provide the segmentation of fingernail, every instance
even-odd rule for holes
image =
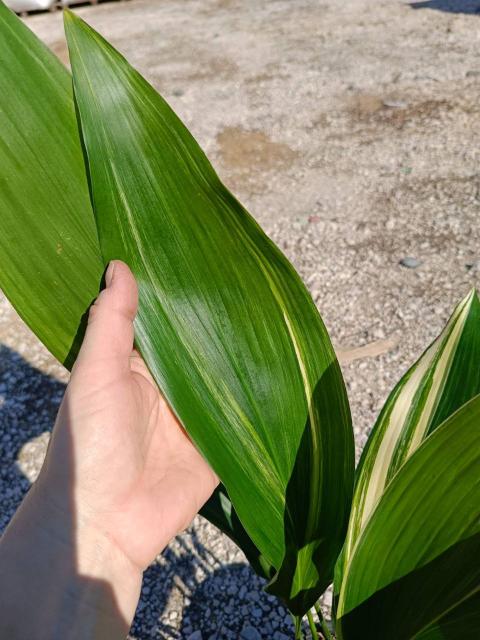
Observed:
[[[105,275],[105,281],[107,289],[112,283],[114,274],[115,263],[114,261],[110,261],[110,262]]]

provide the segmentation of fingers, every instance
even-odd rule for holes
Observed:
[[[96,361],[110,359],[121,361],[128,365],[132,351],[134,338],[133,321],[137,312],[138,300],[138,291],[134,276],[126,264],[118,260],[110,261],[105,277],[106,286],[90,309],[87,330],[77,361],[84,363],[92,358]]]

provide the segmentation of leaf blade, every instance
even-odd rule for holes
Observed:
[[[68,366],[73,363],[83,335],[82,318],[98,291],[103,269],[88,189],[74,108],[70,75],[57,59],[10,10],[0,3],[0,58],[2,66],[0,85],[2,124],[0,131],[0,206],[1,215],[0,254],[0,286],[23,319],[57,358]]]
[[[269,563],[293,575],[280,592],[292,608],[304,609],[317,591],[328,584],[345,528],[353,476],[353,442],[348,405],[340,370],[325,329],[312,302],[290,264],[222,184],[191,135],[159,95],[101,37],[69,13],[66,22],[76,95],[92,180],[94,204],[104,259],[121,258],[129,263],[139,283],[140,305],[136,325],[137,341],[158,384],[193,439],[220,476],[251,539]],[[311,480],[308,501],[286,501],[287,489],[301,484]],[[321,562],[308,563],[320,548]],[[302,464],[295,459],[301,448]]]
[[[478,475],[480,460],[480,396],[476,396],[462,407],[430,435],[395,476],[375,510],[359,540],[347,569],[338,605],[338,626],[344,640],[359,638],[358,628],[370,638],[408,639],[480,588],[480,567],[476,561],[480,547],[480,481]]]
[[[337,565],[335,583],[337,593],[339,592],[344,572],[358,540],[377,504],[391,479],[427,436],[462,405],[480,392],[480,377],[477,364],[480,358],[480,303],[476,293],[473,289],[457,306],[443,331],[399,382],[387,400],[373,429],[362,455],[356,475],[356,482],[348,531],[344,549]]]

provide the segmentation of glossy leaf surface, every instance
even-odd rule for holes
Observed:
[[[58,60],[14,14],[0,0],[0,62],[2,69],[0,84],[4,98],[0,104],[3,117],[0,132],[0,212],[0,277],[1,285],[13,305],[33,331],[54,355],[68,367],[74,363],[83,334],[83,315],[99,289],[103,266],[94,218],[89,196],[83,157],[74,109],[71,76]],[[240,546],[259,573],[265,575],[254,546],[241,526],[231,504],[225,494],[221,502],[216,494],[204,508],[203,515],[227,534]],[[62,237],[68,237],[67,251],[60,241]],[[61,135],[51,135],[53,124]],[[24,230],[33,228],[36,233],[33,237]],[[37,143],[42,145],[42,153],[38,153]],[[230,517],[225,518],[225,507]]]
[[[480,303],[476,293],[473,289],[457,306],[444,330],[403,377],[390,395],[373,429],[359,464],[346,544],[336,570],[336,591],[339,591],[344,568],[351,556],[356,543],[370,516],[389,482],[401,466],[436,427],[462,405],[480,392]]]
[[[455,413],[429,436],[403,466],[391,482],[358,541],[346,571],[338,606],[338,633],[343,640],[354,640],[367,637],[373,639],[408,640],[442,618],[480,589],[480,460],[480,396],[476,396]]]
[[[0,2],[0,286],[23,319],[46,346],[59,360],[69,366],[73,363],[82,337],[81,317],[98,293],[103,269],[89,194],[74,108],[70,75],[57,59],[12,12]]]
[[[290,263],[222,184],[193,137],[157,92],[102,38],[72,14],[67,14],[66,29],[81,127],[88,159],[95,213],[104,261],[119,257],[130,265],[139,283],[140,303],[136,324],[137,343],[156,380],[188,432],[223,481],[241,521],[261,555],[279,571],[268,589],[284,598],[293,612],[304,613],[328,584],[345,532],[353,480],[353,440],[348,404],[341,373],[326,331],[311,299]]]

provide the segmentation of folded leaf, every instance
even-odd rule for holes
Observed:
[[[264,558],[251,540],[240,521],[236,513],[223,485],[219,485],[210,498],[200,511],[199,513],[227,535],[244,553],[251,566],[258,575],[268,580],[272,577],[275,572],[274,568]]]
[[[475,396],[432,433],[406,462],[391,482],[361,535],[346,570],[338,605],[337,630],[342,640],[373,639],[408,640],[440,619],[480,589],[480,460],[480,396]]]
[[[82,317],[98,293],[103,270],[74,109],[70,75],[55,57],[11,11],[0,1],[0,114],[0,286],[23,319],[52,353],[68,367],[73,363],[83,335]]]
[[[54,355],[70,368],[75,359],[83,336],[85,313],[99,289],[103,266],[89,194],[74,107],[71,76],[52,53],[36,37],[0,0],[0,59],[3,66],[0,81],[4,98],[1,107],[4,117],[0,134],[0,183],[14,186],[0,192],[1,214],[0,231],[0,283],[13,305],[32,330]],[[228,499],[225,494],[222,502],[213,497],[202,511],[203,515],[233,539],[244,551],[255,569],[262,576],[267,575],[258,560],[259,554],[241,526],[230,502],[228,508],[229,518],[225,518],[224,505]],[[64,228],[68,230],[68,251],[61,250],[59,230]],[[57,123],[62,136],[50,135],[53,122]],[[54,189],[59,171],[60,167],[63,181]],[[36,192],[25,197],[25,185]],[[43,153],[36,152],[35,141],[42,145]],[[32,228],[38,231],[34,237],[24,231]],[[12,171],[12,158],[17,163]],[[31,144],[21,144],[23,138]],[[72,162],[67,152],[76,158]],[[48,135],[48,146],[43,142]]]
[[[439,424],[480,391],[480,303],[476,293],[473,289],[456,308],[444,330],[399,382],[387,400],[373,429],[357,470],[356,483],[346,543],[336,568],[335,587],[339,591],[345,567],[351,557],[356,543],[370,516],[389,482],[401,466],[423,441]]]
[[[52,53],[0,0],[0,61],[3,70],[0,76],[2,123],[0,130],[0,183],[4,188],[0,190],[0,284],[13,305],[32,330],[53,354],[69,368],[73,365],[82,339],[86,317],[85,313],[99,289],[103,268],[95,223],[89,195],[84,162],[74,108],[71,76]],[[202,511],[203,515],[233,539],[244,552],[255,570],[264,577],[271,575],[268,567],[261,564],[258,552],[242,527],[226,494],[219,501],[216,493]],[[224,507],[228,509],[229,518],[225,517]]]
[[[260,553],[279,572],[269,589],[284,598],[293,613],[303,614],[328,584],[345,532],[353,481],[353,440],[348,404],[341,373],[326,331],[311,298],[290,264],[220,181],[195,140],[157,92],[110,45],[72,14],[66,13],[66,28],[79,116],[88,162],[97,225],[104,261],[119,257],[130,265],[139,283],[140,301],[136,325],[137,343],[159,386],[190,435],[224,483],[242,523]]]

